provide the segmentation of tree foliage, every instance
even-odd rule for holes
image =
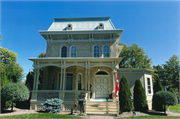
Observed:
[[[123,45],[123,48],[121,52],[119,57],[122,57],[122,60],[119,65],[120,68],[146,68],[151,69],[151,58],[148,58],[148,55],[144,52],[143,48],[140,47],[136,44],[132,44],[132,46],[126,46],[125,44],[121,43],[118,45]]]
[[[8,50],[5,48],[0,47],[1,53],[1,70],[4,71],[5,71],[5,73],[7,80],[14,82],[20,82],[22,79],[23,73],[22,75],[23,70],[17,62],[16,64],[17,58],[17,54],[12,51]],[[3,87],[3,84],[0,85]],[[2,72],[1,73],[2,75]]]
[[[179,56],[173,55],[174,56],[170,57],[169,61],[166,61],[165,65],[164,63],[163,66],[164,70],[163,79],[165,83],[166,83],[168,87],[167,90],[172,92],[176,94],[178,94],[179,90],[179,73],[180,61],[178,57]]]
[[[120,106],[120,110],[121,112],[125,112],[128,111],[128,112],[132,110],[132,102],[130,100],[130,96],[132,96],[132,95],[129,88],[126,77],[124,75],[121,79],[120,83],[119,96]]]
[[[155,94],[153,96],[154,109],[158,111],[162,111],[166,112],[167,107],[166,106],[172,105],[176,105],[177,103],[177,99],[176,95],[171,92],[167,91],[160,91]],[[163,108],[159,108],[159,105],[163,105]]]
[[[1,71],[1,90],[8,82],[8,81],[5,70],[2,68]]]
[[[46,53],[42,52],[38,55],[38,58],[41,58],[46,57]]]
[[[28,88],[23,84],[21,83],[9,83],[3,87],[1,91],[2,98],[6,100],[6,101],[10,101],[8,100],[12,101],[12,105],[14,101],[23,101],[28,100],[29,96],[29,92]],[[11,109],[12,111],[13,109],[13,105]]]
[[[163,91],[162,85],[159,79],[157,79],[155,83],[153,88],[154,90],[154,94],[159,91]]]
[[[33,90],[34,75],[34,72],[35,68],[34,67],[32,71],[29,71],[29,72],[26,77],[25,85],[31,90]],[[38,89],[39,91],[42,87],[42,85],[43,81],[42,83],[43,79],[43,73],[44,71],[42,67],[39,72],[39,76]],[[46,53],[42,52],[38,55],[38,58],[41,58],[46,57]]]
[[[133,94],[134,98],[134,107],[136,111],[147,111],[148,109],[148,107],[146,97],[145,91],[143,87],[142,86],[140,79],[137,79],[135,83],[134,90],[134,96]]]

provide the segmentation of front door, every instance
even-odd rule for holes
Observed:
[[[108,94],[109,90],[109,75],[95,75],[95,98],[108,98],[109,96],[109,92]]]

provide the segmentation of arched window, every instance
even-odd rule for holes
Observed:
[[[110,53],[109,46],[104,46],[103,49],[103,56],[106,57],[110,57]]]
[[[67,47],[65,46],[63,46],[61,50],[61,57],[67,57]]]
[[[100,55],[100,51],[99,46],[94,46],[94,57],[99,57]]]
[[[78,90],[82,90],[82,75],[80,74],[78,74]]]
[[[77,57],[77,51],[75,46],[72,46],[71,49],[71,57]]]

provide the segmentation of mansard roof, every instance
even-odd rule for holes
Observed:
[[[104,26],[103,30],[115,30],[115,28],[111,21],[111,17],[86,17],[84,18],[54,18],[54,21],[49,28],[48,31],[67,31],[67,27],[70,23],[72,26],[72,31],[76,31],[89,30],[98,30],[98,27],[101,22]]]

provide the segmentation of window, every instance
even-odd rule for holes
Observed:
[[[73,74],[71,73],[67,73],[66,82],[66,90],[73,90]]]
[[[109,75],[107,73],[103,71],[100,71],[95,74],[96,75]]]
[[[78,90],[82,90],[82,78],[81,74],[78,74]]]
[[[150,78],[147,78],[147,84],[148,94],[151,94],[151,85]]]
[[[52,81],[52,90],[54,90],[55,80],[55,74],[53,74]]]
[[[67,47],[65,46],[63,46],[61,50],[61,57],[67,57]]]
[[[94,46],[94,57],[99,57],[100,55],[100,53],[99,46]]]
[[[67,26],[67,30],[72,30],[72,24],[68,24]]]
[[[76,54],[77,50],[76,52],[76,48],[77,47],[73,46],[71,48],[71,57],[77,57],[77,52]]]
[[[100,23],[98,27],[98,29],[104,29],[104,24],[102,23]]]
[[[110,53],[109,46],[104,46],[103,49],[103,56],[106,57],[110,57]]]

